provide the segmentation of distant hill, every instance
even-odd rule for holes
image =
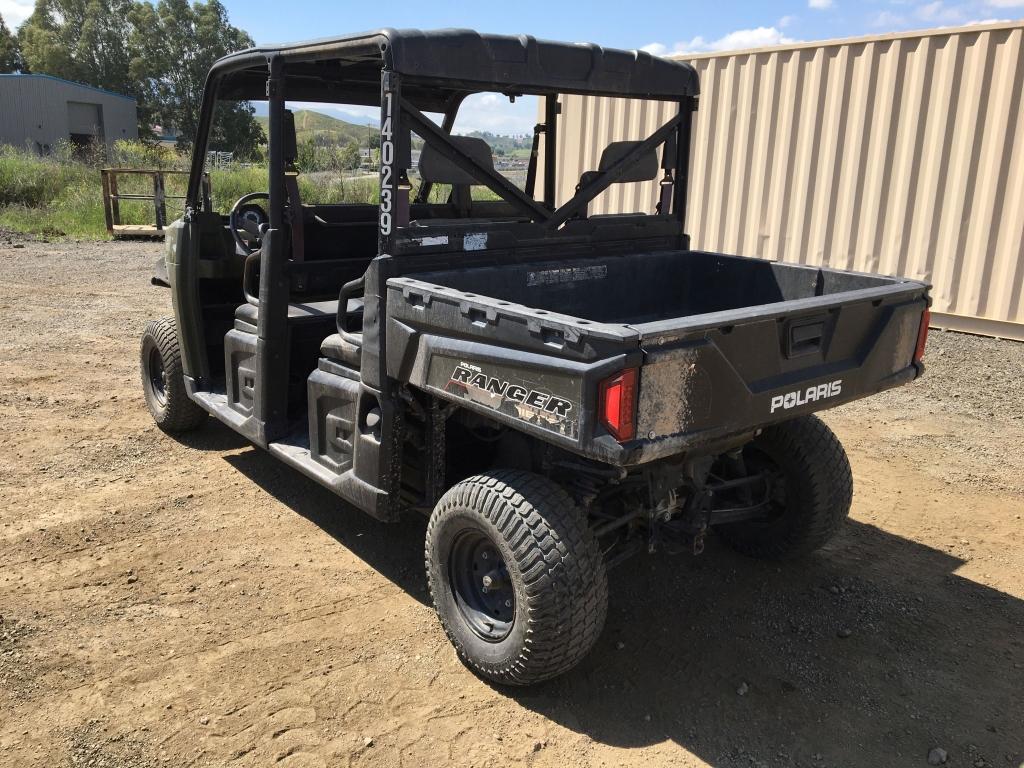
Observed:
[[[294,113],[295,119],[297,139],[300,143],[311,139],[321,143],[346,145],[353,141],[365,148],[368,134],[367,126],[354,124],[322,113],[309,110],[299,110]],[[258,116],[257,119],[266,136],[269,118],[265,116]]]
[[[301,143],[311,140],[323,144],[335,144],[343,146],[353,141],[362,148],[367,147],[368,129],[376,139],[378,129],[372,124],[356,124],[314,110],[298,110],[294,112],[296,127],[297,140]],[[532,143],[532,136],[526,135],[514,136],[494,134],[490,132],[474,131],[464,135],[482,138],[488,143],[497,157],[522,158],[528,157]],[[268,127],[269,117],[257,115],[256,119],[266,136]],[[422,148],[423,140],[417,136],[413,136],[412,148],[417,149]]]

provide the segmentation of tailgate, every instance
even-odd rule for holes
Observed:
[[[691,317],[636,325],[645,355],[641,371],[637,409],[637,437],[654,443],[641,447],[642,460],[648,460],[807,413],[838,405],[913,380],[923,369],[914,357],[922,315],[928,304],[926,284],[914,282],[900,283]]]

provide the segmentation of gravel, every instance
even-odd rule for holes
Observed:
[[[864,448],[889,460],[929,456],[920,466],[925,472],[962,492],[981,493],[996,490],[1024,494],[1024,452],[1018,450],[1024,439],[1024,343],[953,332],[932,331],[925,354],[926,374],[910,384],[844,405],[824,414],[826,421],[853,416],[862,427],[873,431]]]
[[[0,616],[0,689],[6,690],[16,697],[23,696],[31,689],[34,675],[26,641],[33,634],[33,628],[26,624],[8,616]]]
[[[147,283],[161,245],[144,243],[27,244],[17,251],[0,247],[0,307],[7,308],[0,334],[0,442],[5,442],[4,563],[0,575],[0,765],[118,767],[431,762],[452,742],[476,765],[714,765],[718,768],[924,765],[931,750],[944,750],[947,765],[1019,766],[1022,750],[1020,670],[1024,668],[1024,509],[1018,488],[1024,481],[1024,420],[1020,419],[1024,344],[935,331],[927,352],[928,374],[916,383],[824,413],[850,452],[857,484],[853,519],[827,549],[798,564],[763,563],[733,555],[712,537],[702,558],[655,555],[614,571],[606,636],[580,669],[533,691],[497,691],[480,683],[458,663],[422,595],[422,534],[417,520],[380,530],[334,497],[213,424],[192,444],[170,440],[154,428],[138,396],[137,337],[146,319],[167,313],[167,295]],[[99,715],[104,720],[72,733],[67,730]],[[857,639],[835,640],[844,627]]]
[[[1024,421],[1024,343],[933,329],[929,336],[924,360],[926,368],[925,375],[911,386],[884,393],[870,400],[877,404],[891,404],[896,401],[922,402],[940,412],[1002,422],[1010,420]]]

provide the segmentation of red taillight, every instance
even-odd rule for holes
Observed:
[[[601,422],[618,442],[625,442],[633,439],[636,433],[635,420],[635,411],[638,369],[631,367],[601,382],[599,386],[599,411]]]
[[[917,343],[914,355],[914,362],[919,363],[923,361],[928,334],[930,319],[930,309],[925,309],[921,317],[921,322],[918,335]]]

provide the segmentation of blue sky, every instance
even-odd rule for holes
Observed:
[[[400,0],[385,4],[328,0],[294,0],[288,4],[275,0],[223,0],[234,24],[248,31],[257,42],[291,41],[388,26],[429,28],[468,27],[490,32],[518,33],[625,48],[656,46],[658,51],[702,51],[775,44],[793,40],[808,41],[1024,17],[1024,0],[783,0],[779,2],[669,2],[665,0],[626,3],[612,0],[591,0],[585,3],[521,0],[509,3],[482,2],[441,4]],[[18,26],[31,11],[33,0],[0,0],[0,12],[10,26]]]
[[[659,45],[658,50],[713,50],[774,44],[794,40],[815,40],[1024,17],[1024,0],[785,0],[781,2],[668,2],[661,0],[638,2],[599,0],[583,3],[518,1],[507,3],[486,2],[439,4],[400,1],[387,4],[318,1],[283,4],[278,0],[225,0],[233,23],[248,30],[258,42],[285,41],[388,26],[430,28],[457,26],[502,33],[525,33],[548,38],[630,48]]]
[[[620,48],[642,48],[657,54],[727,50],[994,21],[1024,18],[1024,0],[783,0],[779,2],[688,2],[591,0],[587,3],[523,0],[506,3],[487,2],[442,4],[396,0],[388,4],[323,0],[224,0],[233,24],[247,30],[258,43],[293,41],[390,26],[427,28],[468,27],[482,31],[513,34],[525,33],[551,39],[593,43]],[[492,96],[480,96],[474,104],[463,106],[464,120],[457,130],[490,130],[507,134],[531,131],[536,114],[532,99],[520,99],[515,106]],[[0,0],[0,12],[10,26],[17,26],[31,12],[33,0]],[[340,117],[363,120],[374,117],[371,110],[360,109],[347,111],[332,110]]]

